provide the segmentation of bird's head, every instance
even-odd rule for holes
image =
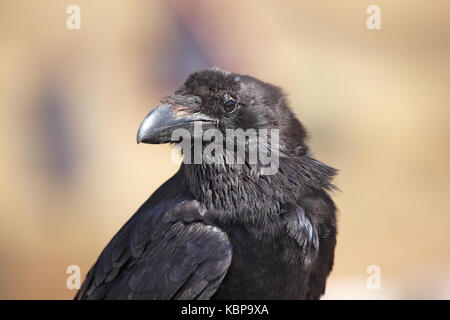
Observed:
[[[296,153],[306,153],[306,147],[305,143],[306,135],[305,130],[289,108],[285,96],[280,88],[247,75],[242,75],[214,68],[196,72],[190,75],[176,91],[162,100],[163,104],[159,105],[148,114],[140,126],[137,137],[137,142],[156,144],[174,142],[178,142],[179,136],[173,134],[176,129],[188,130],[195,139],[194,126],[201,124],[202,130],[217,129],[225,136],[228,129],[241,129],[245,131],[249,129],[278,129],[282,147]]]
[[[281,207],[287,203],[296,203],[304,194],[310,194],[312,190],[333,189],[331,179],[336,174],[336,170],[312,158],[309,154],[305,144],[306,134],[304,128],[290,109],[285,95],[280,88],[247,75],[242,75],[215,68],[192,73],[175,92],[162,100],[163,104],[159,105],[146,116],[138,130],[137,142],[157,144],[162,143],[182,143],[184,164],[182,167],[189,189],[194,197],[206,206],[207,210],[222,222],[239,221],[259,225],[253,230],[260,236],[266,232],[275,232],[272,227],[279,217]],[[249,140],[245,140],[244,162],[239,154],[239,144],[234,143],[232,152],[228,149],[229,131],[254,131],[258,134],[257,152],[252,152],[256,145]],[[226,149],[215,148],[213,155],[226,162],[207,162],[205,155],[211,144],[205,143],[204,137],[210,129],[219,132],[223,138],[217,145],[227,144]],[[277,142],[273,144],[271,132],[266,138],[271,141],[261,148],[260,141],[264,130],[277,133]],[[188,143],[184,144],[186,136],[175,134],[177,129],[189,133]],[[196,127],[200,125],[204,133],[201,139],[196,138]],[[201,162],[196,162],[197,151],[202,151]],[[250,161],[255,153],[259,154],[256,162]],[[198,139],[202,141],[201,148],[196,148]],[[194,162],[185,161],[191,159],[194,154]],[[237,146],[238,151],[232,154]],[[215,137],[211,141],[217,142]]]

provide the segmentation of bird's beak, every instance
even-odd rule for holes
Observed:
[[[157,144],[173,142],[179,142],[172,140],[172,134],[175,129],[185,129],[192,133],[195,124],[200,122],[205,123],[213,123],[217,121],[201,113],[195,113],[191,114],[185,110],[177,112],[177,108],[171,104],[165,103],[158,106],[147,115],[142,122],[138,131],[137,138],[137,143],[144,143]]]

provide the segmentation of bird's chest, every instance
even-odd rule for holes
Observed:
[[[295,264],[287,262],[283,257],[283,249],[275,239],[258,240],[251,237],[243,229],[237,228],[228,228],[227,233],[232,244],[233,249],[231,265],[223,282],[212,299],[301,299],[305,298],[307,283],[309,277],[309,273],[305,272],[300,264]]]

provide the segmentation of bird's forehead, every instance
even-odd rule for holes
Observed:
[[[220,70],[206,70],[204,71],[196,72],[189,76],[178,90],[178,93],[188,94],[201,96],[214,95],[220,94],[223,92],[228,92],[239,91],[240,85],[240,79],[239,75],[233,73]]]

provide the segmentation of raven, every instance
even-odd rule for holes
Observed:
[[[333,266],[336,237],[336,208],[328,193],[337,188],[330,182],[338,171],[314,159],[306,146],[307,132],[290,109],[285,95],[281,88],[249,76],[221,70],[217,67],[192,73],[176,91],[162,100],[162,104],[149,113],[139,128],[137,140],[144,143],[182,143],[182,139],[173,139],[175,129],[183,129],[195,136],[188,146],[194,149],[194,142],[199,139],[194,133],[196,125],[218,130],[226,137],[230,129],[255,130],[259,138],[261,129],[278,129],[279,143],[271,145],[262,152],[272,152],[275,146],[279,149],[278,166],[276,173],[264,174],[264,166],[259,160],[249,163],[251,144],[246,140],[245,159],[240,163],[200,163],[183,161],[177,173],[166,182],[145,202],[112,239],[89,272],[75,299],[317,299],[325,292],[326,279]],[[183,156],[187,158],[186,151],[196,151],[183,149]],[[226,158],[223,154],[215,154],[219,157]],[[201,150],[206,147],[202,141]]]

